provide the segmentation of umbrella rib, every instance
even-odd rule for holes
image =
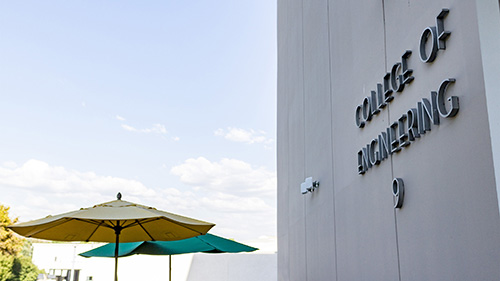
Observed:
[[[144,220],[142,223],[137,219],[129,224],[127,225],[123,225],[123,228],[127,228],[135,225],[139,225],[153,241],[156,241],[145,228],[143,225],[143,224],[162,219],[178,225],[183,227],[194,232],[200,234],[198,235],[203,235],[203,233],[196,230],[190,227],[183,223],[184,224],[178,224],[176,221],[163,216],[161,217],[152,218],[148,220]]]
[[[152,218],[149,220],[143,222],[143,224],[148,223],[153,221],[162,219],[178,225],[183,227],[194,232],[198,233],[199,235],[203,235],[203,233],[198,231],[194,229],[189,227],[185,224],[184,223],[180,224],[176,221],[172,219],[162,216],[160,217]],[[127,227],[131,226],[137,223],[138,224],[145,230],[142,224],[141,225],[137,219],[136,221],[126,226]],[[146,230],[146,233],[155,241],[153,237],[152,238]]]
[[[203,233],[196,230],[187,226],[187,225],[183,223],[184,224],[177,224],[183,227],[199,234],[199,235],[203,235]],[[161,217],[158,219],[163,219],[173,223],[176,224],[176,221],[168,218],[166,217]]]
[[[203,242],[204,243],[205,243],[210,246],[214,248],[214,249],[210,251],[221,251],[214,245],[213,245],[210,243],[202,239],[198,236],[195,236],[197,237],[193,237]]]
[[[130,227],[135,226],[137,220],[135,221],[133,221],[127,225],[125,225],[125,222],[128,220],[124,220],[124,224],[122,224],[122,228],[126,228]]]
[[[110,220],[109,221],[111,225],[110,229],[111,228],[112,228],[116,227],[115,223],[114,225],[113,222],[114,221]],[[117,222],[119,221],[118,219]]]
[[[58,226],[67,222],[71,219],[68,218],[63,218],[60,222],[55,224],[56,225],[51,226],[48,228],[44,228],[29,234],[29,235],[26,236],[28,237],[32,237],[33,235],[37,235],[37,234],[42,232],[48,229]]]
[[[90,224],[98,225],[99,226],[103,224],[104,227],[113,228],[114,225],[112,225],[111,226],[105,223],[105,220],[95,220],[89,219],[73,218],[75,220],[89,223]],[[112,224],[112,222],[110,223]]]
[[[91,232],[90,236],[84,241],[89,242],[90,239],[101,225],[105,222],[103,221],[101,221],[96,227],[92,233]]]
[[[136,222],[144,231],[151,239],[152,241],[156,241],[155,240],[150,234],[139,221],[140,220],[136,220]]]
[[[139,221],[137,218],[136,220],[131,222],[130,224],[126,225],[122,225],[123,228],[126,228],[134,226],[139,224],[140,225]],[[148,220],[149,219],[144,219],[143,221],[144,223],[148,223],[152,221],[158,220],[160,218],[151,218]]]

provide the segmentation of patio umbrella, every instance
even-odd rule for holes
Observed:
[[[22,223],[18,223],[8,227],[22,236],[60,241],[80,241],[111,242],[116,243],[115,256],[115,281],[118,281],[117,272],[119,246],[120,242],[155,241],[165,241],[178,240],[193,237],[207,233],[214,224],[162,211],[149,207],[122,200],[119,192],[116,200],[62,214]]]
[[[118,256],[123,257],[137,254],[160,255],[169,255],[169,280],[171,280],[171,255],[200,252],[211,253],[226,253],[251,252],[259,249],[227,239],[215,235],[208,234],[186,239],[174,241],[149,241],[126,243],[120,243]],[[85,257],[114,257],[114,253],[116,250],[115,244],[111,243],[80,254],[78,255]]]

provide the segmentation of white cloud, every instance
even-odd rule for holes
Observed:
[[[52,166],[42,161],[32,159],[25,162],[21,167],[0,167],[0,185],[32,189],[36,189],[42,187],[51,192],[73,192],[84,193],[91,192],[108,193],[106,192],[114,193],[120,191],[135,195],[154,195],[154,191],[145,187],[143,184],[135,180],[126,179],[108,176],[101,176],[97,175],[93,172],[81,172],[57,166]]]
[[[4,162],[3,165],[4,167],[11,168],[15,168],[17,167],[17,163],[10,161],[6,161],[8,162]]]
[[[150,128],[149,128],[141,130],[142,132],[149,133],[155,133],[166,134],[167,132],[167,131],[164,125],[160,124],[155,124]]]
[[[150,134],[150,133],[154,133],[164,135],[168,133],[165,126],[162,124],[157,123],[148,128],[144,128],[140,129],[124,123],[122,123],[121,126],[124,130],[132,132]],[[119,115],[115,115],[115,119],[121,122],[127,121],[125,120],[127,119]],[[178,136],[173,138],[174,142],[179,140]]]
[[[120,121],[125,121],[127,120],[123,117],[119,115],[116,115],[115,118]]]
[[[253,239],[262,235],[276,235],[276,208],[275,197],[241,196],[233,195],[221,192],[210,192],[206,193],[200,192],[184,191],[174,188],[171,188],[160,191],[155,197],[148,198],[148,202],[160,208],[199,219],[215,223],[216,225],[211,233],[231,238],[240,239]],[[271,202],[265,202],[265,197]]]
[[[183,164],[176,166],[171,169],[171,173],[179,177],[182,182],[199,188],[203,188],[216,191],[220,191],[232,194],[251,193],[258,193],[263,192],[267,194],[276,192],[276,173],[261,167],[257,168],[253,168],[250,164],[240,160],[225,158],[218,162],[212,162],[202,156],[196,159],[191,158],[186,160]]]
[[[198,207],[214,217],[217,225],[212,232],[222,236],[243,239],[252,235],[276,235],[276,173],[261,167],[255,167],[243,161],[234,159],[223,159],[217,162],[213,162],[203,157],[186,159],[183,163],[170,169],[172,174],[178,176],[181,182],[193,188],[197,195],[204,194],[196,202]]]
[[[128,131],[142,133],[150,133],[167,134],[167,131],[164,125],[160,124],[153,124],[152,127],[143,129],[138,129],[129,125],[125,124],[121,124],[121,127],[126,130]]]
[[[268,144],[274,141],[266,137],[266,133],[263,131],[256,131],[252,129],[248,130],[237,128],[228,127],[226,130],[220,128],[213,132],[217,136],[222,136],[226,139],[230,141],[248,143],[246,144],[263,143]]]
[[[272,211],[272,207],[267,204],[264,200],[258,197],[245,197],[237,196],[225,193],[219,192],[215,194],[201,199],[201,203],[207,208],[212,210],[216,210],[220,212],[232,212],[230,213],[239,212],[267,212]]]
[[[121,127],[126,130],[129,131],[136,132],[139,131],[135,128],[131,126],[124,124],[122,124]]]
[[[162,210],[218,224],[211,233],[239,239],[252,239],[261,235],[275,235],[276,227],[276,173],[263,168],[255,167],[242,161],[233,159],[223,159],[218,162],[212,162],[202,157],[195,159],[188,159],[182,164],[171,169],[171,173],[178,176],[181,182],[188,186],[175,187],[175,180],[169,188],[153,189],[136,180],[96,174],[95,172],[83,172],[49,164],[43,161],[33,159],[20,164],[9,162],[0,166],[0,204],[11,206],[12,216],[19,216],[21,221],[36,219],[51,214],[57,214],[114,200],[117,192],[121,192],[124,200],[155,207]]]
[[[100,198],[108,198],[109,200],[103,199],[109,201],[113,200],[118,192],[126,194],[131,198],[135,196],[156,196],[156,191],[146,187],[140,182],[133,180],[109,176],[102,176],[98,175],[93,172],[81,172],[57,166],[52,166],[42,161],[32,159],[17,167],[12,166],[8,167],[4,166],[0,168],[0,190],[2,194],[9,195],[3,197],[10,197],[12,201],[17,202],[21,201],[20,205],[30,207],[20,211],[27,213],[18,214],[34,218],[33,216],[39,216],[45,213],[43,210],[50,211],[67,211],[77,207],[88,207],[84,203],[91,205],[101,202]],[[69,209],[64,209],[63,207],[73,207]],[[5,202],[10,202],[4,198]]]

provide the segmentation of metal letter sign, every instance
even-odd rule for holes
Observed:
[[[454,96],[449,97],[447,100],[449,101],[450,105],[450,110],[448,111],[446,110],[444,98],[445,93],[447,88],[450,83],[454,83],[456,81],[453,77],[448,79],[444,80],[439,87],[436,100],[438,110],[440,115],[445,118],[452,117],[453,117],[458,113],[459,107],[459,101],[458,97]]]
[[[416,107],[409,109],[391,124],[375,138],[370,141],[367,145],[358,150],[357,157],[358,174],[363,175],[370,169],[378,165],[390,156],[406,149],[415,141],[431,130],[432,126],[440,126],[440,118],[448,118],[456,116],[459,110],[459,96],[447,96],[448,86],[456,82],[456,78],[448,78],[443,80],[436,91],[430,91],[430,98],[423,98],[416,103]],[[407,49],[401,57],[401,61],[394,63],[390,70],[383,78],[383,82],[376,84],[376,90],[370,90],[370,94],[363,99],[361,104],[357,105],[355,111],[355,123],[358,128],[363,128],[383,110],[394,98],[395,93],[404,91],[405,85],[409,85],[414,80],[413,71],[408,64],[412,51]],[[420,36],[419,53],[421,61],[425,63],[431,63],[436,59],[439,50],[445,50],[447,39],[452,32],[445,30],[444,20],[449,13],[449,9],[443,8],[436,18],[436,25],[426,27]],[[394,208],[402,208],[404,199],[404,181],[400,178],[393,178],[392,183],[392,191],[394,198]],[[312,192],[316,186],[312,182],[312,178],[308,178],[301,186],[302,193]]]
[[[395,198],[395,203],[394,208],[401,208],[403,204],[404,198],[404,183],[402,179],[400,178],[394,178],[392,184],[392,188],[393,194]]]
[[[436,18],[436,26],[431,26],[426,28],[423,32],[420,39],[420,57],[423,62],[428,63],[433,62],[437,55],[437,51],[446,49],[445,41],[451,33],[450,31],[444,31],[444,23],[443,19],[448,15],[449,11],[448,9],[443,9],[440,13]],[[431,40],[431,46],[429,54],[426,49],[427,43]]]
[[[362,128],[375,116],[380,113],[383,108],[394,99],[393,93],[403,91],[405,86],[412,82],[415,78],[412,76],[413,70],[408,67],[408,60],[412,53],[411,49],[406,51],[401,57],[401,62],[396,62],[392,67],[390,72],[386,73],[383,79],[383,83],[376,83],[376,90],[371,90],[369,95],[364,98],[361,104],[358,105],[355,110],[355,123],[358,128]]]

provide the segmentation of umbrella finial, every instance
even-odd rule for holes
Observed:
[[[121,200],[122,196],[123,195],[119,192],[118,191],[117,198],[119,200]]]

